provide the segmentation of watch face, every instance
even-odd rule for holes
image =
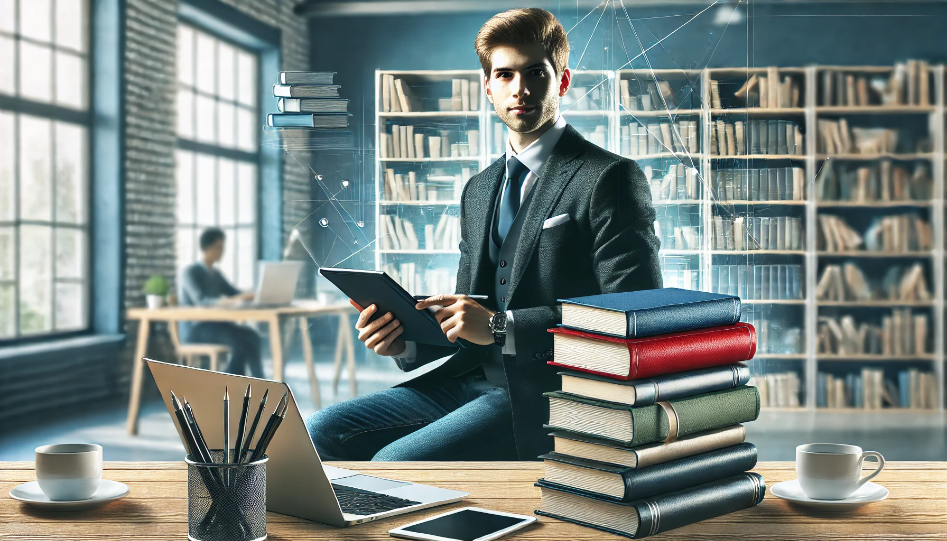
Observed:
[[[506,314],[502,312],[498,312],[491,317],[490,323],[493,331],[497,332],[506,333],[506,326],[507,321]]]

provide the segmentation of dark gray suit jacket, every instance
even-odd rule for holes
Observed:
[[[659,241],[653,230],[655,214],[646,177],[634,161],[613,154],[585,140],[575,129],[568,125],[546,164],[532,196],[514,258],[509,284],[508,309],[513,312],[516,355],[502,355],[511,399],[517,450],[520,460],[533,460],[552,449],[552,439],[542,425],[548,422],[548,401],[541,393],[561,388],[555,368],[545,364],[552,357],[553,337],[547,330],[561,322],[559,299],[606,293],[658,288],[663,285],[658,258]],[[494,283],[495,269],[489,258],[489,242],[494,204],[504,177],[505,163],[502,157],[467,182],[461,200],[461,254],[457,278],[457,293],[488,295],[490,308],[496,310]],[[501,355],[499,346],[472,346],[461,350],[418,344],[416,357],[412,361],[398,360],[402,370],[408,371],[451,354],[453,358],[420,378],[440,378],[457,376],[479,366],[489,356]],[[571,216],[566,223],[543,230],[543,220],[563,214]]]

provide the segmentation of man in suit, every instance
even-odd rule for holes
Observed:
[[[450,342],[461,338],[469,344],[462,349],[415,344],[399,339],[402,329],[390,313],[378,316],[373,305],[363,310],[356,324],[360,340],[379,354],[393,356],[401,369],[407,372],[444,357],[451,357],[436,369],[397,387],[340,403],[312,415],[306,425],[323,460],[532,460],[553,448],[543,424],[548,422],[548,402],[541,393],[560,388],[556,370],[545,363],[552,357],[552,335],[546,331],[562,320],[558,299],[603,293],[659,288],[662,283],[657,254],[660,245],[653,228],[655,217],[645,176],[637,164],[589,143],[559,115],[559,100],[569,89],[572,74],[567,68],[569,48],[565,30],[549,11],[533,8],[506,11],[491,18],[480,31],[474,43],[484,71],[485,90],[498,115],[510,130],[506,155],[466,182],[460,204],[461,242],[456,294],[437,295],[417,303],[418,310],[441,305],[436,316]],[[487,295],[488,301],[477,302],[466,295]]]

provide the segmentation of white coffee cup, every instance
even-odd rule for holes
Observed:
[[[103,453],[100,444],[55,444],[37,447],[35,451],[36,475],[40,488],[49,499],[55,501],[73,501],[90,499],[99,486],[102,474]]]
[[[796,468],[800,486],[807,496],[813,499],[838,500],[847,498],[865,483],[880,473],[885,465],[885,460],[881,454],[873,451],[863,451],[859,446],[840,444],[815,443],[802,445],[796,447]],[[874,457],[878,463],[877,469],[866,477],[861,477],[863,460],[869,457]]]

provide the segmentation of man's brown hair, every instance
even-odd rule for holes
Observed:
[[[485,75],[489,77],[492,70],[491,59],[493,50],[499,46],[509,46],[538,43],[542,45],[555,70],[557,75],[561,75],[567,67],[570,49],[565,29],[551,12],[539,8],[522,8],[505,11],[494,16],[486,22],[478,33],[474,45]]]

